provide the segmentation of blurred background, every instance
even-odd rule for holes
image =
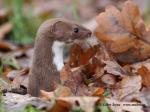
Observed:
[[[1,24],[0,31],[0,40],[4,39],[5,40],[13,41],[17,44],[29,44],[33,43],[36,31],[40,24],[47,19],[57,17],[65,17],[65,18],[74,20],[80,22],[85,23],[93,19],[96,15],[102,11],[104,11],[104,8],[108,5],[114,5],[120,8],[125,0],[0,0],[0,26]],[[147,24],[148,24],[149,20],[150,10],[150,0],[134,0],[139,6],[142,13],[143,17]]]

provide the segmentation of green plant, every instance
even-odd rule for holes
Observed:
[[[26,44],[27,43],[31,43],[33,40],[32,35],[30,35],[30,33],[32,34],[32,30],[30,31],[27,29],[32,26],[30,25],[29,27],[28,21],[26,17],[25,15],[24,17],[23,10],[23,0],[13,0],[12,7],[13,5],[13,16],[11,17],[11,21],[12,23],[14,28],[13,29],[13,37],[15,41],[15,42],[20,43]]]
[[[2,59],[0,57],[0,75],[3,71],[3,68]]]
[[[24,0],[15,0],[9,1],[11,0],[6,0],[5,3],[9,10],[12,10],[12,15],[10,16],[10,20],[13,25],[13,29],[12,33],[13,35],[11,36],[13,41],[19,44],[29,44],[33,42],[35,35],[37,29],[42,21],[39,17],[32,14],[32,10],[29,10],[31,11],[25,13],[24,10]]]
[[[143,16],[144,18],[145,23],[149,25],[150,23],[150,6],[149,8],[150,4],[150,1],[148,0],[148,2],[146,8],[146,9]]]
[[[108,96],[110,95],[110,91],[106,90],[105,91],[103,94],[103,96],[107,97]]]
[[[79,21],[80,19],[78,12],[78,5],[76,0],[71,1],[73,2],[72,5],[72,13],[75,20]]]
[[[97,106],[96,104],[95,111],[96,112],[112,112],[112,111],[109,107],[107,102],[105,101],[100,102]]]
[[[37,109],[31,105],[27,105],[23,111],[21,112],[46,112],[46,111],[38,109]]]
[[[13,56],[4,56],[6,57],[2,56],[4,57],[0,57],[0,75],[3,71],[4,66],[8,66],[15,69],[20,69],[20,68],[16,60]]]
[[[0,112],[5,112],[4,104],[2,98],[2,92],[0,90]]]
[[[70,111],[73,112],[84,112],[82,108],[78,106],[76,107],[75,107]]]
[[[19,69],[20,68],[18,64],[17,63],[16,59],[13,57],[3,57],[2,59],[2,63],[3,65],[7,65],[15,69]]]

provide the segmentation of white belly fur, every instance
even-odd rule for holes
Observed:
[[[56,67],[59,72],[63,67],[64,66],[63,53],[65,43],[57,41],[55,41],[52,46],[52,51],[54,55],[53,62],[53,63]]]

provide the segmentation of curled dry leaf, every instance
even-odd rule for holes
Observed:
[[[28,84],[28,78],[29,68],[26,68],[18,72],[18,74],[16,74],[16,76],[12,82],[11,84],[13,88],[20,88],[20,86],[23,86],[27,88]],[[8,74],[11,75],[11,73]],[[13,71],[12,74],[13,76]]]
[[[82,69],[83,68],[79,67],[75,70],[72,70],[71,72],[71,68],[66,64],[60,73],[60,77],[61,83],[65,86],[70,88],[73,94],[76,94],[78,90],[78,89],[81,85],[83,83],[82,78],[82,71],[81,73]]]
[[[74,44],[71,49],[70,54],[70,58],[69,62],[72,67],[77,67],[78,66],[87,64],[92,56],[94,56],[94,55],[97,51],[97,46],[92,47],[88,48],[87,47],[85,48],[84,42],[83,45],[79,44]]]
[[[138,68],[138,72],[141,77],[142,77],[142,81],[145,86],[150,89],[150,73],[149,69],[148,69],[144,66],[142,66],[139,70]]]
[[[137,93],[139,93],[142,85],[142,80],[141,76],[137,76],[139,75],[135,76],[128,76],[122,77],[124,78],[120,81],[122,82],[119,82],[119,86],[114,92],[113,90],[114,97],[115,99],[122,100],[127,96],[130,95]]]
[[[72,54],[70,60],[70,62],[66,64],[60,73],[60,77],[62,84],[63,84],[71,89],[72,93],[75,95],[90,95],[94,92],[92,91],[97,87],[103,86],[104,82],[103,84],[100,79],[101,77],[104,73],[104,71],[108,71],[106,72],[109,73],[122,76],[125,74],[124,70],[122,69],[120,65],[116,64],[118,63],[114,61],[109,61],[114,59],[109,54],[103,45],[104,44],[100,44],[92,47],[86,49],[86,50],[79,46],[80,45],[75,45],[73,50],[72,48]],[[78,67],[73,68],[71,67],[76,66]],[[69,64],[73,62],[75,64]],[[113,84],[115,83],[113,79]],[[90,88],[95,88],[93,89]],[[92,83],[92,87],[91,85]],[[112,82],[111,83],[112,85]]]
[[[126,63],[134,63],[134,62],[143,60],[149,57],[150,57],[150,31],[147,31],[144,24],[142,19],[141,18],[140,12],[137,6],[131,1],[127,1],[123,7],[121,11],[120,11],[116,8],[113,6],[107,7],[105,11],[105,12],[99,14],[96,18],[97,23],[98,25],[95,31],[95,33],[98,39],[102,41],[105,45],[111,52],[116,58],[119,62]]]
[[[91,95],[93,93],[93,89],[95,89],[95,87],[99,87],[100,86],[97,86],[101,84],[96,84],[94,85],[93,83],[92,87],[90,84],[92,80],[92,82],[95,80],[93,80],[88,76],[90,72],[89,73],[88,69],[86,74],[85,69],[84,67],[71,68],[67,65],[66,64],[60,73],[60,78],[63,85],[71,89],[71,91],[73,94],[74,95],[82,96],[85,95]],[[93,82],[96,83],[96,82],[97,81]]]
[[[43,90],[40,90],[41,95],[40,96],[45,99],[50,100],[55,97],[65,97],[73,95],[72,94],[71,90],[70,89],[70,88],[63,86],[58,87],[55,91],[51,92],[47,92]]]
[[[104,61],[104,62],[106,65],[104,68],[105,71],[108,71],[106,72],[114,75],[123,76],[127,74],[126,72],[117,62],[113,61]]]

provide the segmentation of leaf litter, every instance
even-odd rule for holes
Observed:
[[[5,93],[4,100],[7,105],[7,109],[14,108],[16,109],[23,108],[29,103],[33,105],[38,108],[40,105],[44,105],[48,112],[58,112],[56,111],[66,112],[78,110],[87,112],[91,112],[95,110],[97,102],[102,102],[106,101],[105,106],[100,105],[98,106],[101,111],[107,110],[108,111],[121,112],[125,111],[134,112],[145,112],[145,110],[149,110],[150,95],[150,67],[149,63],[150,53],[150,30],[146,28],[143,21],[138,7],[131,1],[126,1],[122,9],[120,10],[113,6],[107,7],[104,12],[100,13],[96,18],[97,26],[94,32],[98,40],[98,44],[93,46],[86,46],[86,42],[75,44],[71,47],[69,61],[67,61],[60,73],[61,85],[57,86],[56,90],[49,92],[41,90],[41,94],[40,98],[34,98],[39,101],[39,104],[32,102],[33,97],[27,96],[28,101],[26,101],[26,95],[22,95],[16,96],[19,94],[9,93],[11,92],[22,93],[21,88],[27,89],[28,77],[29,68],[24,68],[31,65],[29,64],[21,66],[22,72],[19,71],[15,68],[10,69],[6,75],[11,81],[11,88],[13,87],[17,89]],[[26,59],[31,58],[30,52],[31,48],[23,49],[18,49],[17,45],[15,49],[11,45],[0,43],[0,49],[5,50],[10,52],[15,51],[14,54],[15,60],[18,62],[20,58],[24,57]],[[43,100],[49,103],[48,105],[42,102]],[[5,32],[11,30],[11,27]],[[20,99],[19,103],[16,99]],[[14,105],[17,101],[17,106]],[[9,89],[6,86],[5,89]],[[15,69],[16,72],[12,71]],[[9,102],[10,98],[12,100]]]

